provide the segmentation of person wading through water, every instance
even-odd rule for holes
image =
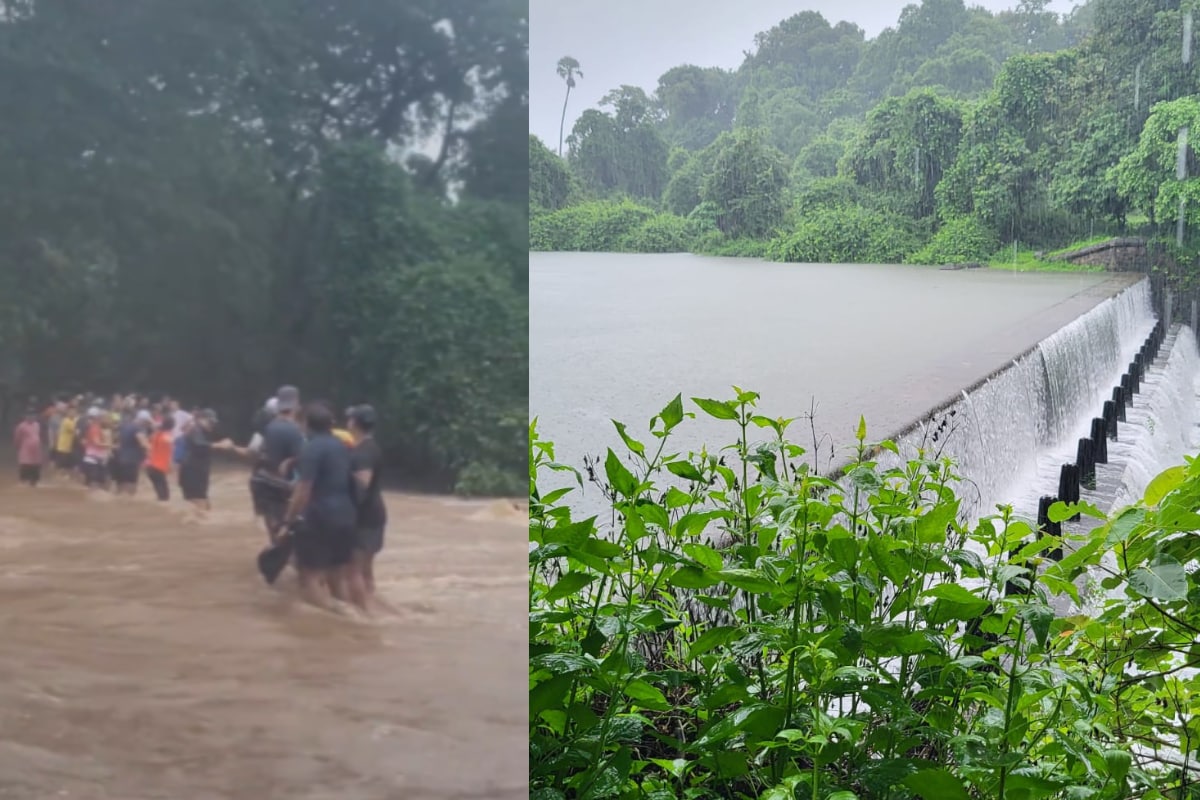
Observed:
[[[135,495],[141,471],[150,447],[149,434],[152,423],[150,413],[144,410],[135,412],[130,408],[123,415],[123,420],[118,429],[116,449],[113,456],[113,471],[116,483],[117,494]]]
[[[301,594],[306,601],[324,608],[335,608],[330,595],[347,600],[366,612],[367,600],[361,576],[351,568],[357,520],[350,450],[332,434],[334,419],[331,409],[324,403],[315,403],[307,407],[305,416],[309,437],[297,462],[298,478],[284,521],[293,534],[295,560],[300,576]]]
[[[215,442],[210,439],[214,431],[219,418],[213,410],[204,410],[194,416],[190,432],[186,434],[187,444],[186,453],[179,469],[179,486],[184,499],[191,503],[198,519],[204,517],[211,508],[209,492],[213,450],[232,450],[234,445],[227,439]]]
[[[147,477],[154,489],[157,499],[162,502],[170,501],[170,491],[168,477],[171,471],[174,433],[174,419],[170,415],[163,417],[156,430],[151,437],[145,464],[145,470]]]
[[[72,401],[65,412],[54,443],[51,461],[56,477],[70,477],[77,465],[75,460],[76,432],[79,411],[76,402]]]
[[[15,428],[13,438],[17,452],[18,468],[18,476],[21,483],[35,489],[39,485],[44,457],[41,428],[36,408],[29,408],[24,418]]]
[[[276,544],[280,539],[288,506],[292,496],[293,482],[291,472],[305,445],[304,433],[296,419],[300,406],[300,392],[293,386],[282,386],[276,393],[273,403],[266,404],[263,410],[272,412],[261,431],[261,437],[256,436],[250,447],[238,451],[256,459],[249,485],[255,513],[261,518],[271,543]]]
[[[347,410],[346,415],[348,428],[354,440],[351,461],[357,491],[356,495],[358,514],[351,568],[360,576],[368,604],[389,611],[394,610],[376,595],[373,568],[375,558],[382,549],[387,521],[387,512],[382,495],[382,451],[374,437],[377,418],[375,410],[370,405],[358,405]]]
[[[92,407],[89,411],[83,437],[84,445],[83,470],[86,486],[94,491],[107,487],[107,465],[111,447],[111,440],[104,428],[104,411],[97,407]]]

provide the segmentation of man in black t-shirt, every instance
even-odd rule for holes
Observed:
[[[356,443],[351,455],[351,463],[354,476],[358,511],[353,560],[354,567],[362,579],[369,601],[381,605],[376,597],[373,570],[374,557],[382,550],[387,519],[387,511],[382,496],[382,451],[374,437],[376,413],[370,405],[361,405],[349,409],[346,414],[348,428]]]
[[[186,455],[179,468],[178,481],[184,499],[193,505],[195,512],[200,515],[204,515],[210,510],[209,489],[211,470],[211,455],[213,450],[230,450],[234,445],[227,439],[215,442],[212,439],[218,420],[216,413],[210,409],[197,412],[191,430],[186,433],[187,441]]]
[[[331,605],[323,584],[327,582],[334,595],[344,597],[365,611],[366,599],[360,576],[351,568],[357,517],[349,449],[332,434],[333,414],[327,406],[317,403],[307,407],[305,417],[309,435],[298,462],[298,480],[284,521],[293,531],[295,561],[300,575],[301,592],[307,601],[320,606]]]

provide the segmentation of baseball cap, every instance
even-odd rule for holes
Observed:
[[[377,419],[377,414],[373,407],[366,404],[351,407],[347,412],[347,418],[353,420],[365,428],[372,428],[376,425]]]
[[[286,385],[279,388],[276,394],[277,407],[279,412],[294,411],[299,408],[300,400],[300,394],[297,387]]]

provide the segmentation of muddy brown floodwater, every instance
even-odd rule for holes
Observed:
[[[273,589],[261,582],[253,562],[266,537],[254,527],[243,471],[214,476],[214,514],[202,524],[185,525],[177,499],[166,509],[145,496],[123,501],[58,484],[31,491],[0,478],[0,798],[318,800],[527,797],[525,513],[509,504],[389,494],[390,527],[377,569],[380,591],[400,612],[393,618],[361,621],[301,605],[290,570]]]

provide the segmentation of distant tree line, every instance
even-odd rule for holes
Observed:
[[[987,259],[1016,241],[1030,248],[1051,248],[1094,235],[1133,231],[1154,236],[1172,233],[1181,198],[1190,224],[1200,221],[1200,192],[1195,147],[1186,146],[1187,179],[1176,176],[1179,128],[1200,134],[1200,86],[1196,64],[1183,62],[1184,13],[1200,11],[1195,0],[1090,0],[1065,16],[1049,12],[1047,0],[1021,0],[1016,9],[995,14],[957,0],[924,0],[903,10],[897,24],[870,40],[850,22],[832,24],[816,11],[800,12],[757,36],[742,65],[733,71],[687,64],[666,71],[652,92],[621,85],[578,117],[561,159],[534,137],[530,137],[531,250],[704,251],[799,261],[910,261],[932,263]],[[588,67],[571,59],[576,78]]]
[[[39,393],[83,388],[161,390],[216,406],[238,427],[280,382],[298,384],[309,395],[378,405],[383,439],[397,473],[470,492],[523,490],[527,405],[526,142],[528,95],[527,4],[521,0],[45,0],[0,0],[0,379],[10,392]]]

